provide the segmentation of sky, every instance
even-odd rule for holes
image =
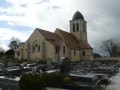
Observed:
[[[87,22],[87,29],[88,41],[89,43],[93,48],[94,53],[98,53],[102,55],[107,55],[107,53],[102,50],[101,47],[102,42],[111,38],[117,38],[119,41],[120,29],[120,4],[120,0],[0,0],[0,47],[4,48],[6,51],[8,48],[8,44],[10,43],[10,39],[13,37],[19,38],[22,42],[25,42],[36,28],[38,28],[53,32],[54,32],[56,28],[59,28],[63,30],[68,32],[70,31],[70,27],[69,22],[72,18],[74,14],[77,10],[81,12],[83,14],[84,18]]]

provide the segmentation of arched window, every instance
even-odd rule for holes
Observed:
[[[36,47],[39,45],[35,44],[35,48]]]
[[[83,23],[83,30],[85,33],[86,29],[86,24]]]
[[[38,41],[34,41],[36,42],[33,42],[32,47],[32,51],[35,52],[40,52],[40,43]]]
[[[63,52],[65,55],[65,46],[63,46]]]
[[[54,47],[56,48],[56,53],[58,53],[58,47]]]
[[[73,24],[73,32],[75,32],[75,24]]]
[[[79,23],[77,23],[77,31],[79,31]]]
[[[91,51],[91,57],[93,54],[92,49]]]
[[[38,52],[40,52],[40,46],[38,46]]]
[[[20,52],[18,52],[18,56],[20,56]]]
[[[83,53],[83,56],[85,56],[85,51],[81,52]]]
[[[76,51],[74,49],[74,57],[76,55]]]
[[[35,51],[35,47],[33,45],[33,53]]]

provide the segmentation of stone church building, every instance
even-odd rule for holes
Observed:
[[[70,22],[70,33],[57,28],[56,29],[54,33],[52,32],[51,32],[37,28],[34,31],[27,41],[25,43],[21,43],[17,49],[15,51],[15,58],[18,60],[44,60],[51,59],[53,63],[54,62],[57,62],[60,58],[64,56],[69,58],[69,59],[73,61],[88,60],[93,60],[93,51],[92,47],[88,44],[87,35],[87,23],[84,19],[83,15],[78,11],[73,15],[72,21],[71,19]]]

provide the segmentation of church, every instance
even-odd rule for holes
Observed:
[[[72,61],[77,61],[86,60],[88,61],[93,60],[93,49],[89,44],[87,38],[87,23],[84,18],[82,14],[78,11],[73,15],[73,16],[72,20],[68,21],[70,22],[70,32],[67,32],[58,28],[56,28],[55,33],[51,32],[37,28],[34,31],[25,43],[21,43],[17,49],[15,51],[15,59],[20,60],[47,60],[49,59],[53,61],[51,62],[58,62],[61,57],[67,57]]]

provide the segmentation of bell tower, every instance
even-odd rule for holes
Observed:
[[[74,35],[76,39],[80,42],[87,42],[87,23],[84,19],[83,15],[78,11],[73,15],[72,21],[71,19],[70,22],[70,33]]]

